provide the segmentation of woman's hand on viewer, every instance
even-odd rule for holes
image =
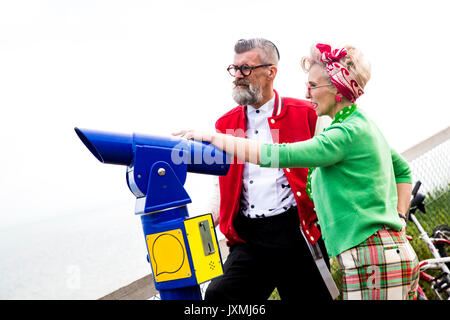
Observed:
[[[180,131],[172,133],[172,135],[176,136],[180,136],[182,138],[206,142],[212,142],[213,136],[214,138],[214,133],[207,132],[195,130],[180,130]]]

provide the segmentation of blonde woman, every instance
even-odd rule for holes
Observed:
[[[306,97],[311,100],[318,116],[326,115],[333,119],[332,124],[320,134],[309,140],[290,144],[269,144],[217,133],[205,133],[193,130],[178,132],[186,138],[207,141],[241,159],[258,164],[262,167],[278,167],[282,168],[305,167],[309,168],[307,191],[314,203],[322,233],[329,256],[336,258],[343,275],[342,293],[343,299],[369,299],[373,300],[388,299],[405,300],[415,298],[418,282],[418,261],[417,256],[405,237],[404,228],[411,192],[411,173],[408,165],[402,157],[390,147],[376,124],[356,105],[356,101],[364,92],[364,88],[370,77],[370,67],[359,50],[350,46],[333,50],[329,45],[319,43],[311,48],[310,56],[302,58],[302,67],[308,74]]]

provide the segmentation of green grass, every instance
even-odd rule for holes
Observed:
[[[277,289],[278,288],[275,288],[268,300],[281,300],[279,293]]]
[[[446,190],[438,190],[426,195],[425,205],[426,213],[416,211],[416,217],[429,236],[431,236],[433,230],[436,226],[443,225],[450,225],[450,183]],[[431,253],[424,241],[420,239],[420,234],[413,222],[409,221],[407,224],[406,233],[414,238],[410,242],[414,249],[419,259],[422,260],[433,258]],[[433,291],[429,287],[427,283],[420,281],[420,285],[424,290],[429,299],[437,299]],[[436,277],[440,272],[437,270],[427,270],[426,272]]]

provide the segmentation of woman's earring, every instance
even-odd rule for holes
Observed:
[[[340,102],[342,101],[342,97],[338,95],[335,95],[335,101],[339,103]]]

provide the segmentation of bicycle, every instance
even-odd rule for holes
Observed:
[[[450,248],[450,227],[443,225],[434,228],[430,238],[427,233],[417,219],[415,214],[417,210],[426,213],[425,204],[424,205],[425,195],[418,192],[422,182],[417,181],[412,192],[412,199],[410,205],[409,215],[408,219],[413,222],[420,233],[420,237],[425,243],[434,258],[423,260],[419,262],[420,275],[420,279],[429,284],[436,296],[441,300],[450,300],[450,258],[447,255],[446,247]],[[418,290],[417,300],[429,300],[423,289],[419,285]],[[437,276],[433,276],[425,272],[425,270],[439,270],[442,272]],[[412,240],[412,236],[407,236],[408,240]]]

